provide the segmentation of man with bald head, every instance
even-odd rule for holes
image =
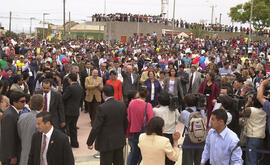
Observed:
[[[101,96],[101,92],[103,88],[103,79],[100,77],[98,77],[98,70],[94,69],[92,72],[92,76],[88,76],[85,80],[85,85],[86,93],[85,100],[88,105],[88,110],[90,117],[91,121],[91,125],[93,125],[94,119],[95,121],[96,109],[97,107],[100,103],[102,99]]]
[[[137,90],[138,88],[139,83],[139,79],[138,75],[133,73],[133,67],[130,65],[125,64],[122,71],[123,83],[123,96],[125,100],[127,97],[128,92],[132,90]]]

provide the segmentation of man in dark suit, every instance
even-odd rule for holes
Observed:
[[[70,74],[68,77],[69,84],[70,84],[66,89],[63,94],[63,98],[65,110],[65,118],[67,129],[69,130],[71,145],[73,147],[78,148],[79,146],[77,138],[77,130],[76,125],[77,127],[77,121],[79,117],[80,112],[79,110],[80,106],[80,102],[81,100],[83,95],[83,91],[82,87],[78,84],[77,79],[77,75],[75,74]]]
[[[109,76],[110,76],[108,71],[106,69],[107,64],[106,63],[102,63],[100,66],[100,70],[98,72],[98,76],[101,77],[102,77],[103,81],[103,85],[105,85],[107,80],[109,80]]]
[[[17,165],[19,161],[18,162],[21,147],[20,142],[20,141],[17,130],[17,121],[19,117],[19,114],[23,109],[25,105],[26,101],[25,95],[23,93],[19,92],[12,92],[10,96],[10,101],[11,105],[3,114],[1,122],[1,133],[0,154],[0,161],[1,159],[3,165]]]
[[[42,94],[44,98],[44,106],[43,111],[46,111],[51,113],[52,117],[52,123],[56,128],[60,128],[60,129],[65,127],[65,116],[63,103],[62,99],[62,95],[58,92],[51,90],[51,85],[52,87],[51,81],[48,79],[44,79],[42,82],[42,90],[41,92],[37,92],[38,94]]]
[[[93,70],[93,64],[92,66],[91,61],[87,60],[86,59],[85,65],[85,69],[80,73],[80,77],[81,85],[83,89],[84,93],[83,100],[85,100],[86,91],[85,84],[85,80],[89,75],[90,77]],[[84,103],[85,107],[84,108],[86,113],[88,112],[88,108],[87,105],[88,105],[85,101],[85,105]]]
[[[129,92],[129,91],[133,90],[137,90],[139,85],[139,79],[138,75],[133,73],[133,67],[130,65],[124,65],[124,67],[121,73],[123,78],[123,89],[122,87],[123,91],[123,96],[125,101],[127,99],[127,95]]]
[[[89,149],[93,149],[93,144],[95,140],[95,149],[100,152],[100,165],[112,165],[110,164],[119,165],[124,165],[123,154],[123,148],[125,144],[125,132],[127,128],[128,121],[126,115],[125,106],[123,102],[117,101],[113,98],[114,94],[114,88],[110,85],[105,85],[103,89],[103,98],[105,102],[99,106],[97,111],[96,118],[94,122],[93,127],[88,138],[87,143]]]
[[[74,158],[68,139],[66,135],[60,131],[54,128],[51,123],[52,115],[48,112],[44,112],[44,111],[36,115],[37,120],[36,121],[36,125],[39,132],[37,132],[33,135],[31,144],[31,148],[28,161],[28,165],[63,165],[74,165]]]
[[[63,93],[68,86],[69,86],[68,77],[70,74],[76,74],[78,78],[79,76],[80,78],[79,73],[79,67],[76,65],[72,65],[70,69],[70,72],[68,74],[67,73],[63,79]],[[78,79],[79,84],[81,84],[80,81],[80,79]]]

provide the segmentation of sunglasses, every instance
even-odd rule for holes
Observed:
[[[26,100],[22,100],[20,101],[17,102],[26,103]]]

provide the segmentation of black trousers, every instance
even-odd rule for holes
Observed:
[[[163,136],[168,138],[170,141],[170,142],[172,145],[173,147],[173,141],[172,134],[165,134],[164,132]],[[169,159],[168,158],[166,155],[165,164],[166,165],[173,165],[176,163],[172,161]]]
[[[113,150],[113,151],[104,152],[100,152],[100,165],[124,165],[123,151],[123,147],[121,147],[121,148]]]
[[[200,165],[201,158],[203,150],[204,149],[183,149],[182,152],[182,165]],[[192,143],[188,135],[185,135],[185,138],[183,144],[184,145],[196,146],[196,145],[200,146],[204,146],[204,142],[202,143],[196,144]]]
[[[66,116],[66,123],[67,129],[69,132],[71,145],[75,145],[78,144],[77,135],[77,125],[78,117],[80,116]]]
[[[95,96],[92,101],[93,102],[87,102],[88,106],[88,110],[91,121],[91,125],[93,125],[95,119],[97,106],[100,104],[100,103],[96,101]]]

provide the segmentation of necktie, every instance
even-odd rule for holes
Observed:
[[[40,160],[40,165],[44,165],[45,163],[44,164],[44,159],[43,155],[46,147],[46,136],[44,133],[43,138],[43,139],[41,151],[41,160],[40,158],[41,162]]]
[[[192,88],[193,75],[195,73],[192,73],[190,80],[189,88],[189,92],[191,92]]]
[[[87,69],[88,75],[89,77],[90,75],[90,69]]]
[[[45,93],[44,100],[44,104],[43,111],[47,111],[47,93]]]

